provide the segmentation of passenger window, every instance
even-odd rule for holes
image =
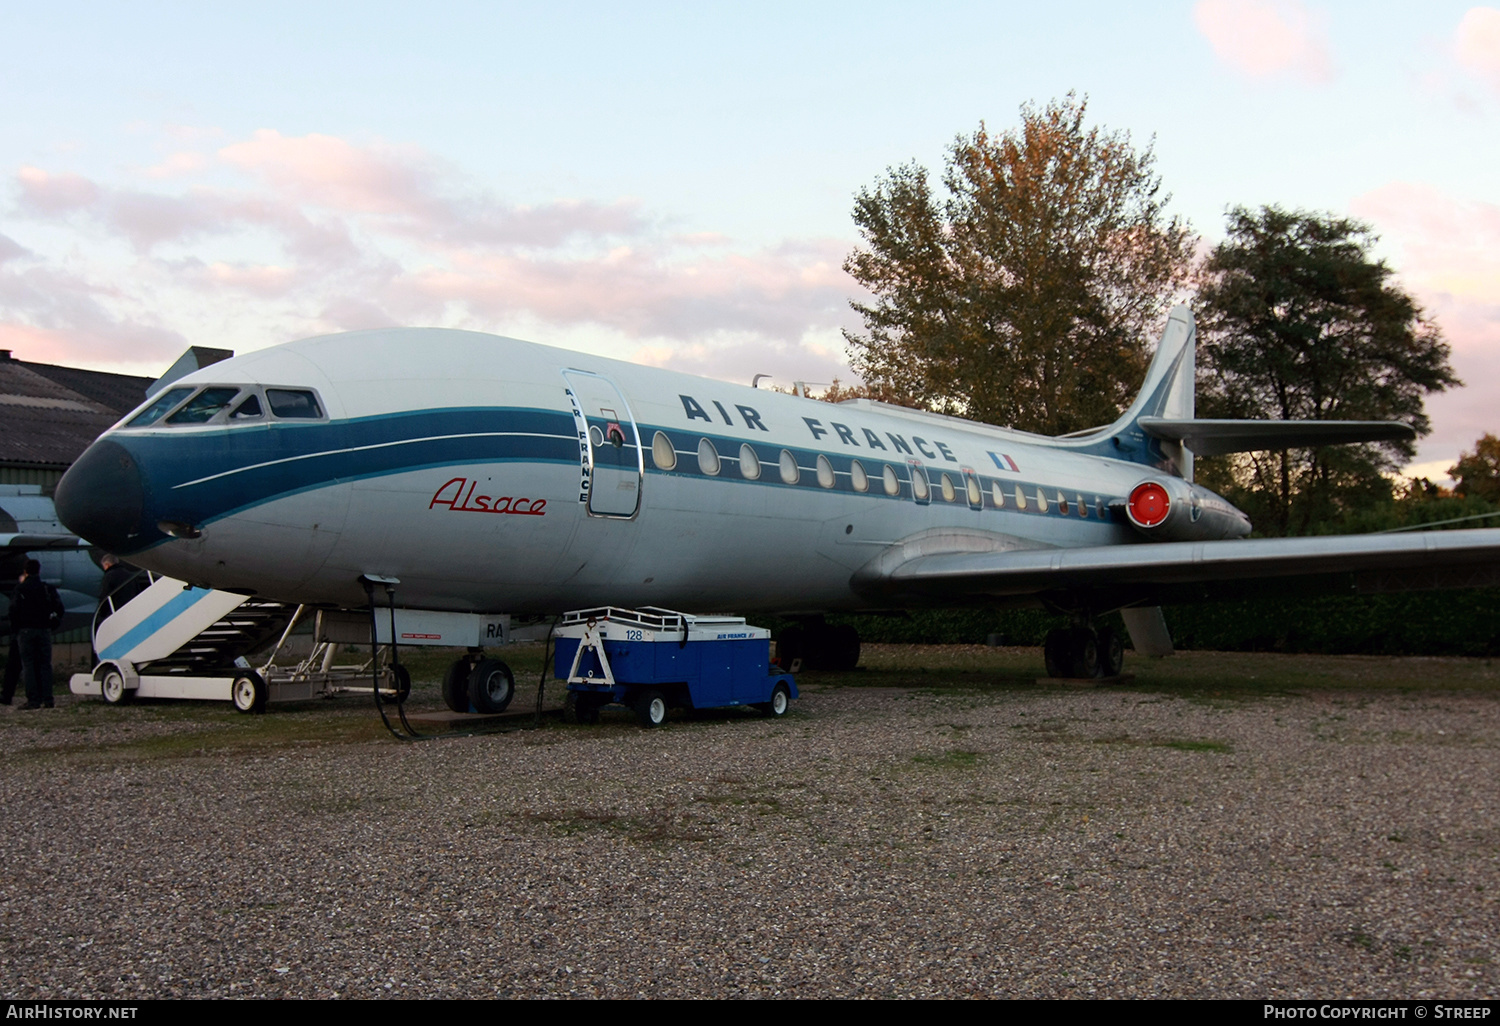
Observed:
[[[1017,507],[1021,510],[1027,509],[1027,502],[1025,494],[1020,484],[1016,484],[1014,491],[1014,495]]]
[[[701,439],[698,448],[698,458],[699,468],[702,473],[709,476],[717,476],[721,468],[720,460],[717,452],[711,441],[706,437]]]
[[[761,462],[752,447],[747,444],[742,444],[739,455],[739,464],[741,475],[748,480],[758,480],[762,471]]]
[[[1039,486],[1036,491],[1036,499],[1039,510],[1044,513],[1049,509],[1046,497]]]
[[[982,507],[982,490],[977,480],[972,474],[966,473],[965,477],[966,483],[967,498],[970,506],[977,509]]]
[[[1004,508],[1005,504],[1004,494],[1000,482],[996,481],[992,483],[992,498],[996,508]]]
[[[851,483],[855,491],[863,493],[868,491],[869,485],[869,478],[861,463],[857,460],[852,460],[850,469]]]
[[[1076,500],[1078,516],[1085,518],[1088,516],[1088,509],[1086,501],[1080,493],[1075,496]]]
[[[210,387],[202,390],[168,418],[167,422],[171,424],[198,424],[205,423],[230,404],[240,391],[238,387]]]
[[[800,468],[790,450],[782,449],[779,462],[781,479],[787,484],[797,484],[800,477]]]
[[[889,496],[897,496],[900,492],[900,482],[892,466],[885,464],[882,474],[885,492]]]
[[[1057,494],[1057,500],[1060,511],[1063,515],[1068,515],[1070,512],[1069,502],[1060,490]]]
[[[951,479],[947,473],[941,475],[940,483],[941,493],[944,501],[952,503],[956,500],[956,489]]]
[[[282,419],[320,419],[323,415],[314,392],[303,390],[281,389],[267,388],[265,393],[272,413],[275,417]]]
[[[675,469],[677,461],[677,455],[672,442],[663,432],[657,431],[653,437],[652,452],[653,461],[657,468],[668,471]],[[596,432],[598,428],[591,428],[591,436]],[[602,443],[602,432],[599,436]]]
[[[913,492],[914,499],[919,502],[925,502],[929,500],[930,496],[929,484],[924,469],[915,463],[911,463],[910,467]]]
[[[142,427],[151,425],[160,419],[194,390],[188,387],[171,388],[162,393],[127,423],[128,427]]]
[[[831,463],[826,456],[820,454],[816,462],[817,479],[820,486],[826,489],[833,488],[836,482],[835,473]]]
[[[262,417],[262,409],[258,396],[252,393],[235,407],[230,414],[230,420],[252,419]]]

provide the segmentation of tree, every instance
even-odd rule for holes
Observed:
[[[983,123],[972,137],[959,136],[949,149],[941,201],[933,195],[926,169],[914,163],[896,167],[856,198],[854,217],[867,247],[851,252],[843,268],[875,296],[871,304],[852,302],[868,333],[844,332],[854,368],[874,390],[929,409],[1044,433],[1063,433],[1110,421],[1119,414],[1144,374],[1149,337],[1188,278],[1194,237],[1184,221],[1167,218],[1151,149],[1136,153],[1128,135],[1084,127],[1087,102],[1070,95],[1039,110],[1023,105],[1020,128],[992,138]]]
[[[1500,505],[1500,438],[1487,432],[1476,443],[1474,453],[1462,453],[1456,465],[1448,469],[1449,476],[1457,480],[1456,493],[1464,497],[1474,496]]]
[[[1392,283],[1392,271],[1368,252],[1376,240],[1368,226],[1353,220],[1271,207],[1252,212],[1239,207],[1230,212],[1228,235],[1205,262],[1199,278],[1199,416],[1310,419],[1400,419],[1427,433],[1423,396],[1461,384],[1448,364],[1449,348],[1413,298]],[[1386,443],[1250,454],[1206,464],[1200,477],[1245,508],[1260,529],[1277,534],[1309,533],[1363,505],[1392,497],[1388,474],[1410,460],[1415,450],[1409,442]]]

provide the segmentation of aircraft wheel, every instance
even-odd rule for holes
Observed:
[[[788,712],[790,701],[790,690],[785,682],[778,682],[775,686],[769,701],[761,704],[757,707],[766,715],[775,718],[783,716]]]
[[[121,670],[111,666],[105,673],[101,680],[101,695],[106,704],[117,705],[126,704],[132,700],[135,694],[134,690],[127,688]]]
[[[396,701],[403,704],[410,695],[412,684],[410,674],[404,665],[399,664],[388,667],[388,672],[391,679],[387,684],[396,691]]]
[[[636,699],[635,709],[639,722],[643,727],[652,728],[661,726],[667,718],[667,703],[662,693],[651,688],[642,692]]]
[[[514,695],[514,677],[508,665],[498,660],[486,659],[480,661],[469,675],[468,684],[469,699],[475,709],[482,713],[498,713],[504,711]]]
[[[445,673],[442,685],[442,694],[445,705],[452,711],[460,713],[469,713],[470,707],[468,689],[468,680],[470,672],[470,662],[465,659],[460,659],[451,664]]]
[[[1098,640],[1093,630],[1087,627],[1079,627],[1070,632],[1071,676],[1081,679],[1090,679],[1100,675],[1100,654]]]
[[[800,624],[784,629],[776,641],[776,660],[785,672],[792,672],[793,663],[797,660],[802,660],[805,665],[808,661],[808,632]]]
[[[1111,627],[1105,627],[1098,632],[1099,674],[1104,677],[1116,677],[1122,672],[1124,657],[1124,640],[1119,630]]]
[[[1047,675],[1052,678],[1069,677],[1071,660],[1069,654],[1070,632],[1064,629],[1052,629],[1045,636],[1044,649]]]
[[[257,673],[247,672],[235,677],[231,687],[231,696],[234,707],[242,713],[253,714],[264,713],[268,698],[268,690],[265,682]]]
[[[858,666],[861,645],[857,629],[850,625],[840,625],[828,629],[824,634],[828,650],[827,664],[830,669],[845,671],[852,671]]]

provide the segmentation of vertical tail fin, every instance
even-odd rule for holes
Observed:
[[[1141,417],[1150,417],[1190,420],[1195,416],[1195,358],[1196,328],[1191,308],[1180,304],[1173,308],[1137,398],[1112,428],[1115,435],[1131,430]],[[1189,482],[1193,477],[1193,453],[1179,442],[1163,441],[1158,443],[1164,456],[1175,465],[1177,472]]]

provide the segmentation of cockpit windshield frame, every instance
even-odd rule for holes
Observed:
[[[154,396],[120,423],[120,430],[151,429],[155,430],[279,423],[296,424],[329,420],[326,408],[316,390],[302,386],[220,383],[171,387]]]

